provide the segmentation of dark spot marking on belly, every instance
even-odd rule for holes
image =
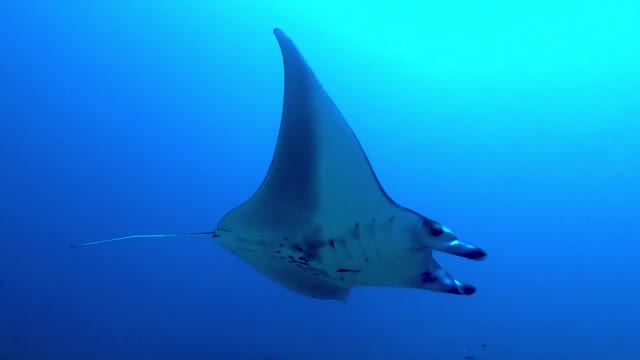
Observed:
[[[438,281],[438,279],[436,276],[435,277],[431,271],[427,270],[421,274],[423,284],[429,283],[433,283]]]
[[[326,243],[319,239],[309,238],[305,239],[305,243],[304,256],[310,261],[320,261],[320,250],[327,245]]]
[[[284,244],[280,243],[279,245],[281,248],[285,246]]]
[[[335,240],[330,238],[328,242],[332,250],[333,254],[334,257],[337,262],[339,262],[338,255],[336,251],[335,244]]]
[[[293,249],[299,252],[303,252],[305,250],[300,246],[296,245],[292,247],[294,248]]]
[[[281,251],[280,250],[276,250],[275,253],[277,254],[281,254]]]
[[[301,256],[297,258],[299,259],[298,260],[302,261],[307,262],[307,259],[305,257]]]
[[[360,273],[361,271],[362,270],[345,269],[339,269],[335,272],[341,273],[345,273],[347,272],[354,273]]]

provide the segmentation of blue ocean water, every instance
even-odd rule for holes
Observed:
[[[0,360],[74,359],[306,359],[510,359],[639,359],[640,320],[638,255],[640,251],[640,99],[640,9],[632,2],[457,2],[428,4],[403,0],[394,2],[210,1],[6,1],[0,2],[0,348]],[[303,297],[278,286],[208,238],[137,240],[72,250],[67,245],[132,234],[212,231],[226,211],[248,198],[262,181],[270,162],[277,135],[282,104],[283,74],[281,55],[271,30],[280,26],[294,40],[359,137],[384,188],[397,201],[449,226],[463,239],[488,251],[489,259],[479,264],[440,254],[437,260],[459,279],[477,285],[478,293],[465,297],[408,289],[356,288],[346,304]]]

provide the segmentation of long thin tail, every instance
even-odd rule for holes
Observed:
[[[79,244],[71,245],[68,247],[74,248],[95,245],[111,242],[119,241],[123,240],[141,238],[158,238],[179,237],[198,236],[211,235],[215,235],[215,231],[210,231],[208,232],[180,233],[172,234],[155,234],[133,235],[109,239],[100,241],[90,242]]]

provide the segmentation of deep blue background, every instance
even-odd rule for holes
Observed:
[[[482,359],[637,359],[640,322],[638,255],[640,251],[640,161],[640,73],[639,10],[631,3],[551,2],[425,4],[421,2],[348,2],[186,1],[4,1],[0,3],[0,360],[85,359],[461,359],[467,354]],[[490,252],[485,263],[473,263],[448,256],[437,257],[456,277],[479,287],[474,297],[462,297],[405,289],[364,288],[354,290],[347,304],[302,297],[275,284],[207,238],[139,240],[81,249],[67,249],[69,244],[133,234],[212,230],[225,212],[251,195],[267,171],[277,135],[282,98],[283,72],[279,49],[271,31],[277,25],[290,34],[352,125],[388,193],[400,203],[448,225],[463,239]]]

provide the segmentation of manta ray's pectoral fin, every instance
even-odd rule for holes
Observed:
[[[457,280],[445,270],[434,260],[432,260],[431,265],[420,276],[420,280],[421,288],[428,290],[439,292],[443,292],[458,295],[471,295],[476,292],[476,288],[469,284],[462,283]]]

